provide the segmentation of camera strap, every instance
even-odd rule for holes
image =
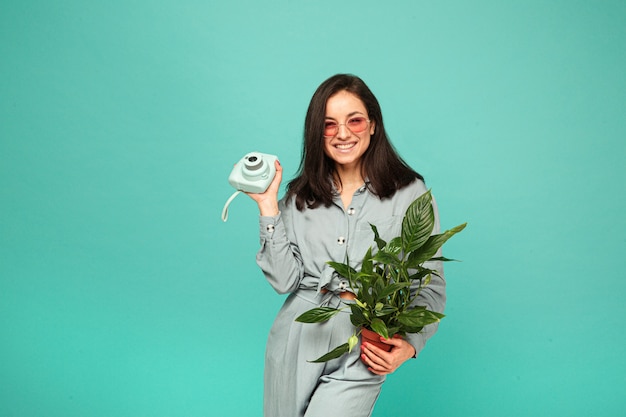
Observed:
[[[226,202],[222,212],[222,216],[221,217],[224,222],[226,222],[228,217],[228,208],[230,204],[234,199],[237,195],[241,193],[239,190],[234,193],[231,196]]]

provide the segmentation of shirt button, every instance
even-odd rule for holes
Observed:
[[[273,233],[275,228],[276,227],[272,224],[266,226],[266,230],[270,233]]]
[[[343,245],[344,244],[346,239],[344,238],[346,237],[340,237],[337,239],[337,243],[340,245]]]
[[[339,289],[343,291],[345,291],[347,289],[348,285],[346,281],[341,281],[339,285]]]
[[[348,215],[354,215],[355,213],[355,209],[351,207],[351,208],[348,209]]]

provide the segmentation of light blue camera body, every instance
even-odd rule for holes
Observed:
[[[240,161],[236,163],[228,179],[229,183],[236,189],[240,191],[254,193],[262,193],[267,189],[274,177],[276,172],[275,165],[277,158],[275,155],[266,154],[258,152],[250,152],[243,157]]]

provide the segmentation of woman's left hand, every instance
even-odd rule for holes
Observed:
[[[411,358],[416,354],[415,349],[412,345],[402,338],[398,336],[390,339],[385,339],[381,337],[381,341],[392,346],[391,352],[387,352],[369,343],[365,342],[361,343],[361,358],[371,372],[378,375],[386,375],[392,373],[396,370],[407,360]]]

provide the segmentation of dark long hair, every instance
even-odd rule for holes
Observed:
[[[377,99],[368,87],[359,77],[349,74],[337,74],[324,81],[316,90],[310,102],[305,119],[304,132],[304,141],[300,165],[295,178],[287,184],[287,201],[295,194],[297,210],[302,210],[306,207],[315,208],[320,205],[329,206],[333,203],[333,189],[332,180],[335,169],[335,162],[325,154],[323,134],[326,112],[326,103],[331,96],[344,90],[357,96],[364,104],[370,120],[375,123],[375,131],[371,138],[369,146],[362,157],[362,177],[369,179],[368,188],[381,199],[393,197],[395,192],[418,178],[423,180],[422,176],[408,166],[398,154],[391,143],[385,131],[381,109]]]

